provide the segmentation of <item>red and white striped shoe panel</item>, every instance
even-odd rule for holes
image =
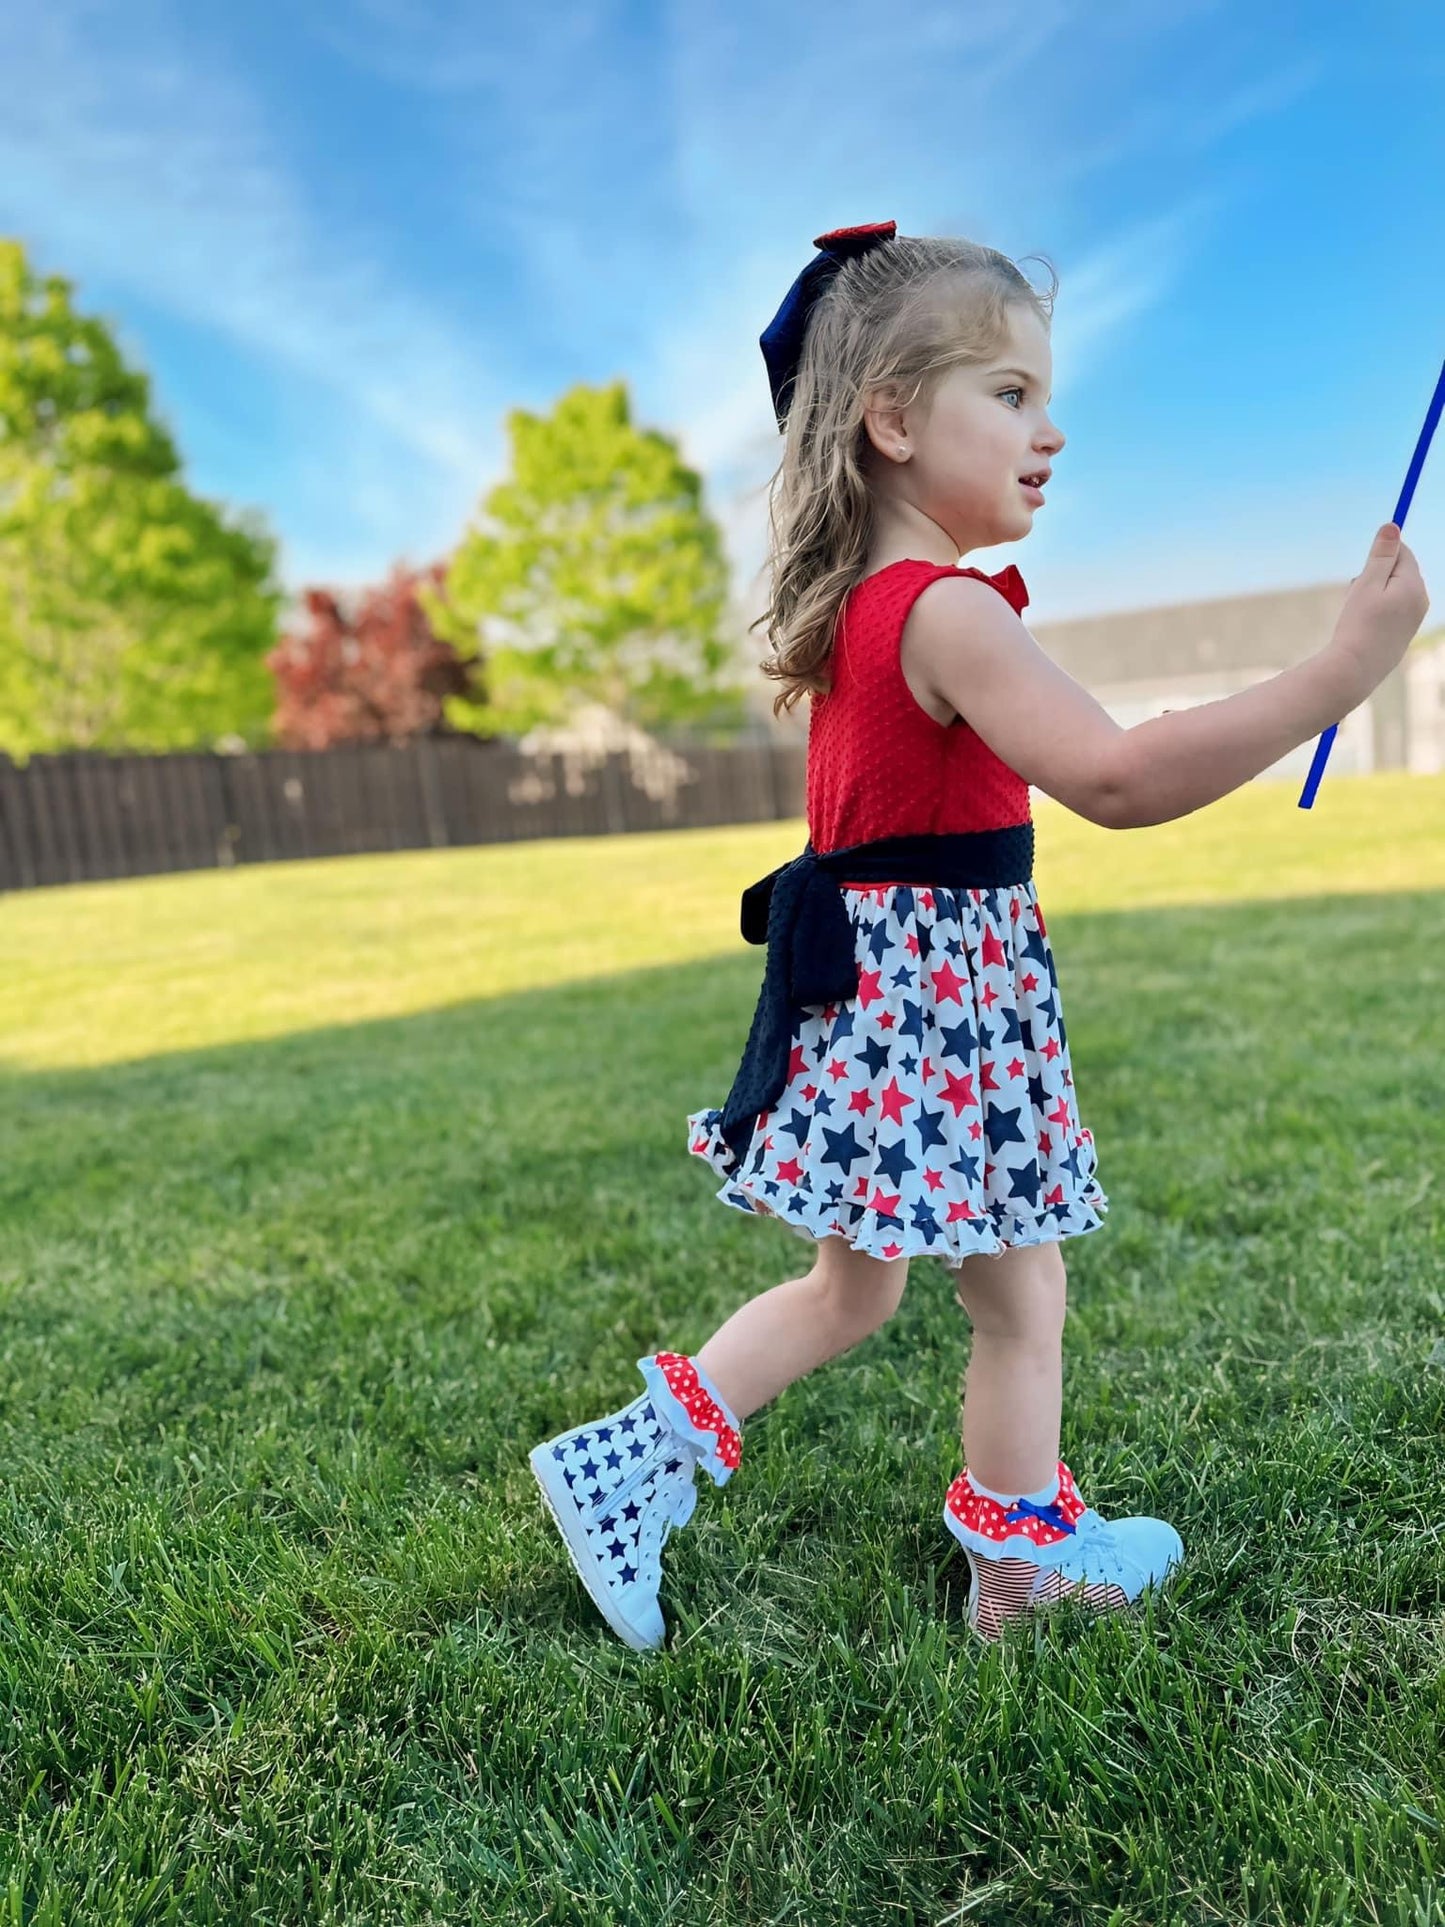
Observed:
[[[1070,1595],[1096,1612],[1119,1610],[1132,1603],[1121,1587],[1110,1583],[1079,1584],[1052,1570],[1044,1572],[1030,1560],[1012,1557],[993,1559],[965,1549],[973,1577],[967,1613],[971,1627],[985,1640],[998,1640],[1004,1624],[1028,1615],[1035,1608],[1052,1604]]]

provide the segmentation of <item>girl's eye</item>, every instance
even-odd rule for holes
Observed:
[[[1025,392],[1022,387],[1014,387],[1000,392],[1001,395],[1012,393],[1022,396]]]

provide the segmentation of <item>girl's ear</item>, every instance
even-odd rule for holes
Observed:
[[[883,387],[868,391],[863,398],[863,419],[866,432],[875,450],[891,462],[897,461],[900,449],[909,448],[909,437],[901,409],[896,404],[896,390]]]

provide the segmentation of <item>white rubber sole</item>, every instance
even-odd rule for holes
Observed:
[[[559,1479],[549,1443],[533,1447],[529,1455],[529,1463],[576,1571],[592,1600],[611,1628],[632,1650],[641,1652],[656,1651],[662,1642],[645,1642],[619,1613],[615,1603],[596,1581],[590,1548],[577,1517],[575,1503],[564,1481]]]

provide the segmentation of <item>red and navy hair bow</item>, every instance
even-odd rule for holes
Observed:
[[[800,361],[807,322],[815,302],[846,260],[896,236],[896,222],[891,221],[837,229],[815,237],[814,246],[821,250],[798,275],[760,339],[779,429],[783,430]]]

